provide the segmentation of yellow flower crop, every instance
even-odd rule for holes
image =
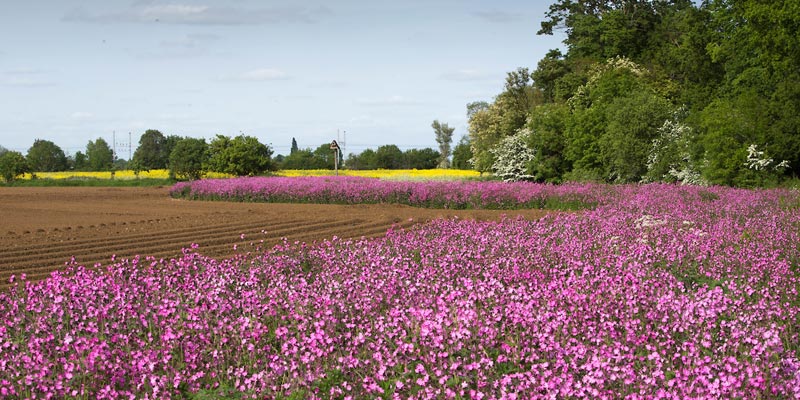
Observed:
[[[99,179],[112,179],[112,171],[64,171],[62,172],[38,172],[34,173],[37,178],[48,179],[78,179],[82,178]],[[113,172],[113,179],[127,180],[140,178],[161,179],[167,179],[169,176],[169,171],[165,169],[157,169],[159,170],[140,171],[137,176],[133,170],[118,170]],[[210,178],[222,178],[231,177],[231,175],[211,172],[205,175]],[[23,175],[22,179],[31,179],[32,175],[30,173]]]

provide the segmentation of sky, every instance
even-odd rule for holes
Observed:
[[[288,154],[293,136],[301,148],[313,148],[338,138],[348,154],[393,143],[403,149],[437,147],[431,124],[435,119],[455,127],[454,142],[467,133],[466,103],[491,100],[502,91],[506,74],[520,67],[534,68],[549,49],[562,48],[563,37],[535,35],[551,1],[492,0],[312,1],[232,0],[1,0],[0,13],[0,146],[25,153],[37,138],[52,141],[69,154],[85,150],[87,142],[101,137],[114,146],[120,158],[127,159],[146,129],[156,129],[165,134],[212,139],[216,134],[254,136],[280,154]]]

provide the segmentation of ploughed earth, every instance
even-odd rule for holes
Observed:
[[[435,218],[459,218],[496,221],[504,216],[536,219],[548,211],[536,210],[459,210],[425,209],[389,204],[357,205],[246,203],[178,200],[169,198],[169,187],[123,188],[67,187],[33,188],[0,188],[0,287],[7,286],[11,275],[26,274],[29,280],[45,279],[53,270],[62,269],[73,256],[78,264],[86,266],[111,264],[114,254],[118,259],[151,256],[157,259],[179,257],[182,249],[196,243],[201,254],[216,257],[229,257],[236,253],[254,249],[254,243],[268,249],[284,240],[311,243],[337,236],[341,238],[381,237],[392,227],[406,227]]]

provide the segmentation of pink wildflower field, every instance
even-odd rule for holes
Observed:
[[[556,188],[526,183],[514,189],[558,192],[546,198],[591,199],[592,207],[580,212],[551,214],[538,220],[509,219],[493,222],[449,219],[393,230],[378,239],[344,240],[335,238],[316,244],[289,243],[220,260],[202,256],[202,249],[185,249],[182,257],[169,260],[140,257],[116,261],[98,270],[73,264],[38,283],[17,276],[12,287],[0,295],[0,397],[7,398],[392,398],[549,399],[572,398],[613,399],[800,398],[800,193],[786,190],[748,190],[657,185],[623,186],[575,185]],[[445,193],[457,197],[464,194],[451,186]]]

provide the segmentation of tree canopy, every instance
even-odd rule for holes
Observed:
[[[252,136],[240,135],[232,138],[218,134],[209,145],[209,157],[206,163],[205,169],[211,171],[232,174],[238,176],[246,176],[257,175],[272,170],[274,167],[271,159],[272,149],[267,145],[260,143],[258,139]]]
[[[31,171],[24,156],[20,152],[7,150],[0,155],[0,174],[6,182],[11,182],[17,178],[18,176]]]
[[[490,103],[477,102],[468,104],[469,141],[473,155],[470,162],[478,171],[495,171],[496,149],[504,139],[523,133],[534,155],[526,172],[540,182],[589,179],[609,182],[672,181],[752,186],[794,178],[800,173],[800,49],[800,7],[787,0],[766,3],[753,0],[708,0],[698,4],[689,0],[556,0],[549,8],[537,33],[547,35],[564,30],[566,51],[551,50],[531,72],[522,67],[508,74],[503,91]],[[753,158],[775,161],[768,167],[757,169]]]
[[[26,158],[28,167],[32,170],[38,172],[45,172],[62,171],[67,169],[67,158],[63,150],[53,142],[46,140],[36,139],[33,144],[28,150]]]
[[[87,168],[92,171],[108,171],[113,167],[114,159],[113,151],[106,141],[102,138],[99,138],[94,141],[89,141],[86,148],[86,159]]]
[[[201,178],[204,171],[203,169],[208,160],[208,146],[204,139],[190,138],[185,138],[177,141],[170,154],[169,159],[170,170],[172,175],[178,179],[188,179],[193,180]]]

